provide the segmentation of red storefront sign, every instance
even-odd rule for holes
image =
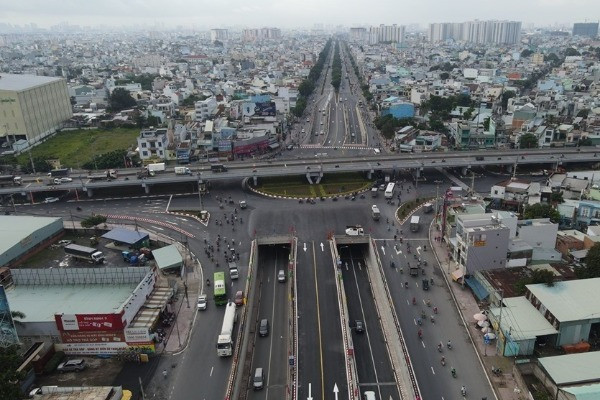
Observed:
[[[122,313],[118,314],[55,314],[55,319],[57,326],[60,331],[122,331],[124,328],[124,323],[122,320]]]

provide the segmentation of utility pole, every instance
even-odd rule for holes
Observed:
[[[500,309],[498,323],[498,330],[501,334],[502,332],[503,342],[503,350],[506,343],[506,339],[504,334],[502,331],[501,323],[502,321],[502,307],[504,291],[501,288],[499,291],[501,296],[499,306]],[[496,352],[497,354],[497,350],[496,348]]]

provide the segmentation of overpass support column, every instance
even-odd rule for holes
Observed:
[[[312,180],[311,175],[312,174],[308,173],[307,172],[306,177],[310,185],[311,183],[311,186],[314,182]]]
[[[316,178],[315,183],[318,184],[319,184],[321,179],[322,179],[323,175],[323,172],[320,172],[318,176]]]
[[[86,188],[85,190],[87,194],[88,198],[92,198],[93,194],[93,190],[90,188]]]
[[[150,194],[150,185],[144,185],[145,192],[146,194]]]
[[[257,177],[255,174],[253,177],[253,183],[256,188],[257,185]]]
[[[372,178],[373,170],[369,170],[368,172],[367,170],[367,179],[371,180]]]
[[[468,167],[462,167],[461,170],[461,174],[462,176],[466,176],[468,172]]]
[[[512,173],[513,171],[513,165],[511,164],[507,165],[506,164],[506,169],[508,173]]]
[[[414,171],[414,175],[416,179],[420,178],[421,176],[421,168],[416,168]]]

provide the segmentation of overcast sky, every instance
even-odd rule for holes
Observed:
[[[75,0],[1,0],[0,5],[0,23],[19,25],[34,23],[43,28],[64,22],[75,25],[90,26],[156,25],[166,28],[178,26],[201,28],[213,28],[237,26],[252,27],[270,26],[283,28],[312,27],[316,24],[350,26],[388,24],[420,24],[424,27],[431,22],[458,22],[476,19],[510,19],[544,26],[588,21],[592,18],[600,19],[600,0],[289,0],[103,0],[97,1]]]

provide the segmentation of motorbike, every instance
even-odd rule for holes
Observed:
[[[435,319],[433,315],[431,315],[430,318],[431,323],[435,323]]]
[[[431,307],[431,303],[430,299],[427,299],[426,301],[426,305],[429,307]]]
[[[408,283],[407,280],[404,284],[405,288],[408,289]]]
[[[500,376],[502,374],[502,370],[498,367],[496,367],[492,366],[491,370],[496,376]]]
[[[466,395],[466,388],[463,386],[461,389],[461,394],[464,398]]]
[[[422,320],[423,319],[419,318],[417,320],[418,325],[421,326],[422,324]]]
[[[455,377],[456,379],[457,374],[455,368],[453,368],[451,369],[451,373],[454,379]]]
[[[438,312],[438,308],[436,307],[433,308],[434,314],[437,314]]]
[[[443,350],[441,342],[439,345],[438,343],[437,349],[438,347],[438,352],[440,352],[440,354]]]
[[[444,366],[445,366],[446,363],[445,358],[446,357],[442,357],[441,360],[441,365]]]
[[[447,343],[447,347],[449,350],[452,349],[452,345],[450,339]]]
[[[207,286],[210,286],[210,281],[208,278],[206,282]]]
[[[421,329],[419,329],[418,332],[418,336],[421,340],[423,334]]]
[[[79,206],[77,206],[76,209],[77,211],[81,211],[83,209]]]

